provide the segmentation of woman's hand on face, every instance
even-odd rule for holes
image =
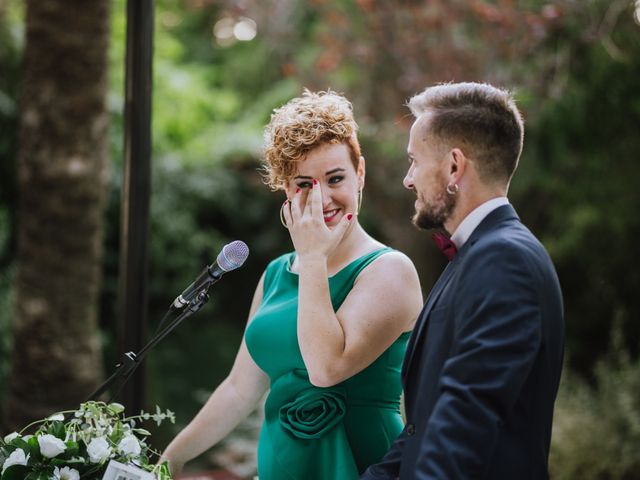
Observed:
[[[327,227],[324,220],[323,211],[322,192],[318,182],[314,179],[313,184],[309,189],[304,202],[303,199],[303,191],[298,189],[291,200],[287,200],[283,208],[285,220],[293,242],[296,252],[300,258],[317,257],[325,260],[341,241],[349,226],[353,215],[349,213],[345,214],[338,224],[332,229]]]

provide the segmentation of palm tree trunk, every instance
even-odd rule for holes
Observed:
[[[29,0],[27,4],[27,23],[18,162],[19,211],[16,293],[13,323],[14,340],[8,392],[5,408],[5,427],[14,428],[58,410],[76,405],[92,391],[102,376],[101,351],[97,331],[97,305],[100,283],[104,205],[107,182],[107,134],[108,118],[105,105],[110,0]]]

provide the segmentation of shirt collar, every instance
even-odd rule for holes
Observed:
[[[467,215],[459,225],[450,238],[455,244],[458,249],[460,249],[468,239],[476,228],[489,213],[501,206],[509,204],[507,197],[502,196],[500,197],[494,198],[480,205]]]

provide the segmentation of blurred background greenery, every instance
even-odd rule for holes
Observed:
[[[495,83],[514,90],[526,121],[525,150],[509,196],[523,220],[548,248],[558,271],[565,296],[567,361],[557,407],[551,462],[553,479],[640,479],[640,251],[634,244],[640,233],[640,190],[636,187],[640,164],[640,2],[630,0],[425,0],[421,1],[361,0],[157,0],[155,19],[152,180],[148,325],[152,331],[171,301],[229,240],[243,239],[252,251],[246,264],[215,287],[210,304],[161,343],[147,358],[149,404],[176,410],[178,424],[157,432],[154,443],[160,447],[194,415],[212,389],[226,376],[239,343],[255,284],[268,261],[292,247],[277,218],[282,195],[268,191],[258,173],[263,128],[272,110],[306,88],[339,90],[353,101],[368,169],[361,222],[379,239],[407,253],[417,265],[426,295],[444,264],[425,234],[411,228],[412,198],[400,185],[406,168],[405,151],[411,118],[404,104],[411,95],[436,82],[473,80]],[[23,66],[29,2],[0,0],[0,401],[10,402],[10,377],[21,371],[11,365],[15,308],[19,185],[18,176]],[[111,10],[106,102],[109,118],[109,171],[102,227],[97,335],[107,375],[114,364],[123,148],[123,94],[126,17],[124,0],[103,1]]]

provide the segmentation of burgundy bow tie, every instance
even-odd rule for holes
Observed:
[[[452,240],[447,236],[440,232],[432,234],[432,238],[437,246],[443,253],[447,258],[450,262],[454,258],[458,250],[456,246]]]

